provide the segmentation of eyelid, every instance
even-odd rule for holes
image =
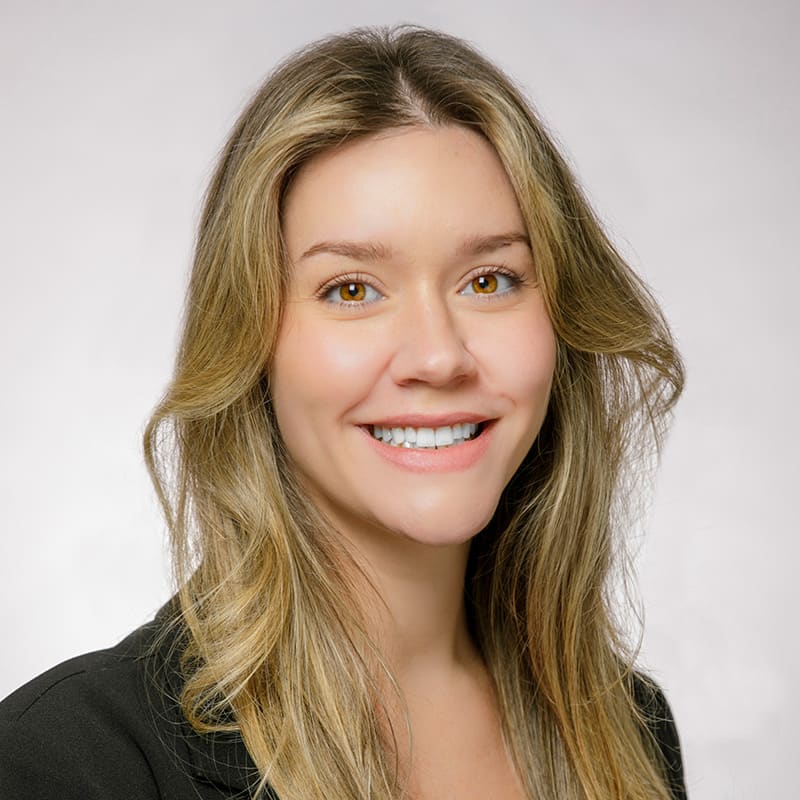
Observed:
[[[315,293],[315,297],[336,307],[343,308],[360,308],[378,301],[377,299],[353,301],[346,302],[342,300],[338,301],[326,300],[326,296],[334,289],[338,288],[347,283],[360,283],[370,288],[380,296],[378,299],[384,299],[384,294],[375,284],[378,282],[373,278],[362,273],[354,272],[356,273],[346,273],[333,277],[320,286]]]
[[[512,285],[507,290],[503,291],[480,295],[475,292],[476,296],[480,296],[484,299],[490,299],[499,297],[503,297],[514,292],[518,288],[529,283],[529,279],[503,264],[493,264],[478,267],[471,271],[463,278],[462,287],[459,291],[459,294],[463,294],[470,285],[472,281],[479,277],[486,275],[499,275],[508,278]]]

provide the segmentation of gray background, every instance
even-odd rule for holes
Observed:
[[[1,696],[59,659],[112,643],[149,616],[170,594],[162,525],[140,455],[141,427],[168,379],[200,198],[216,155],[241,105],[278,58],[314,37],[359,24],[411,21],[442,28],[473,41],[521,82],[547,119],[623,252],[654,286],[674,326],[688,364],[689,382],[664,457],[640,545],[640,591],[647,610],[642,659],[666,688],[681,729],[691,797],[695,799],[800,797],[794,722],[800,712],[794,688],[800,665],[797,637],[797,482],[798,298],[797,223],[800,165],[797,154],[798,4],[787,2],[502,2],[311,3],[205,2],[15,2],[0,4],[0,79],[3,123],[0,127],[2,378],[0,412],[2,532],[0,555]]]

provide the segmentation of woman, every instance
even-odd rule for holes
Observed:
[[[636,672],[616,627],[607,583],[619,556],[616,539],[628,463],[657,442],[682,383],[681,363],[657,306],[608,241],[542,126],[508,79],[463,42],[429,30],[358,30],[314,44],[282,65],[249,103],[230,138],[208,192],[200,227],[175,378],[145,433],[146,455],[171,528],[179,593],[153,622],[110,650],[80,657],[36,679],[2,703],[0,789],[4,797],[160,797],[399,798],[684,798],[678,738],[665,700],[654,684]]]

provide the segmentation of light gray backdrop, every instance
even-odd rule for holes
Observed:
[[[797,519],[798,263],[798,4],[791,2],[622,2],[420,2],[211,3],[184,0],[105,3],[7,0],[0,5],[0,79],[3,121],[0,130],[2,381],[0,400],[3,529],[0,541],[0,696],[64,657],[113,643],[150,615],[170,594],[161,520],[144,470],[139,441],[144,421],[168,379],[200,197],[222,140],[248,95],[279,57],[312,38],[356,25],[410,21],[439,27],[472,40],[521,82],[551,125],[621,248],[654,286],[672,321],[688,363],[689,381],[664,458],[639,559],[647,626],[642,658],[666,688],[682,733],[691,797],[697,800],[800,797],[795,739],[800,651],[797,642]]]

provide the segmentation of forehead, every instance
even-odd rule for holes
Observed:
[[[283,223],[289,254],[295,259],[318,240],[345,239],[369,240],[394,249],[436,239],[459,238],[525,229],[513,189],[496,151],[483,136],[463,126],[427,127],[422,126],[391,130],[345,143],[315,156],[299,170],[285,197]]]

